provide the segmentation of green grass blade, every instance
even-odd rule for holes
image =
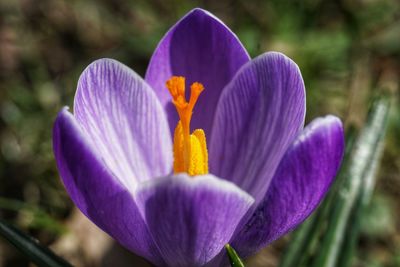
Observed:
[[[312,216],[300,226],[298,230],[294,233],[292,239],[288,242],[290,242],[284,254],[279,263],[279,267],[292,267],[297,266],[303,261],[306,256],[307,258],[307,253],[309,252],[307,248],[307,244],[310,244],[314,227],[315,227],[317,221],[315,217],[316,216]]]
[[[238,255],[234,249],[228,244],[225,246],[229,259],[230,263],[232,267],[243,267],[245,266],[243,262]]]
[[[345,175],[346,179],[344,184],[337,196],[336,203],[332,211],[327,231],[322,241],[316,258],[313,262],[313,267],[333,267],[337,265],[342,248],[345,242],[347,228],[351,222],[352,218],[351,216],[358,201],[360,194],[363,189],[364,181],[366,174],[370,170],[371,164],[378,151],[378,145],[383,137],[386,127],[389,108],[388,100],[383,96],[375,101],[371,109],[365,126],[362,130],[359,137],[356,142],[354,150],[351,156],[349,168]]]
[[[308,263],[313,256],[313,252],[318,245],[320,237],[325,227],[324,227],[331,210],[332,203],[334,203],[337,192],[343,183],[344,177],[343,173],[345,173],[348,168],[348,164],[351,152],[352,151],[356,135],[356,131],[354,128],[350,128],[346,135],[346,151],[341,169],[330,191],[320,206],[313,215],[304,222],[294,233],[292,239],[287,247],[285,252],[280,261],[279,267],[293,267],[308,266]]]
[[[17,248],[21,252],[26,256],[34,263],[39,266],[44,267],[72,267],[72,265],[67,262],[63,259],[57,256],[49,249],[45,247],[40,245],[37,240],[34,239],[13,226],[7,223],[0,219],[0,235],[2,236]]]
[[[365,210],[370,202],[376,180],[376,173],[383,150],[384,146],[384,138],[388,122],[389,103],[387,99],[381,99],[375,103],[375,108],[381,110],[375,113],[375,117],[369,118],[375,120],[375,124],[376,130],[381,129],[380,134],[373,145],[374,149],[374,153],[373,153],[367,168],[363,174],[362,187],[356,204],[352,212],[352,214],[346,233],[346,238],[340,253],[337,266],[344,267],[350,266],[352,261],[360,230],[361,221],[363,217]]]

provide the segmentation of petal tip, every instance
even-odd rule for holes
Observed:
[[[329,114],[322,118],[325,120],[325,123],[330,124],[337,124],[335,125],[342,127],[343,129],[343,124],[340,118],[334,115]]]
[[[326,115],[326,116],[313,119],[305,128],[298,138],[294,141],[293,145],[295,146],[299,144],[308,139],[311,135],[315,134],[315,132],[325,132],[326,130],[330,131],[334,131],[337,135],[335,136],[341,136],[343,140],[341,143],[342,143],[344,147],[344,133],[342,121],[337,117],[333,115]]]
[[[70,113],[70,107],[68,106],[63,106],[59,112],[58,115],[59,116],[62,114]]]
[[[98,68],[98,66],[107,65],[118,63],[119,63],[117,60],[109,58],[100,58],[91,62],[82,72],[79,78],[78,83],[79,85],[80,80],[86,75],[87,75],[89,71],[93,69]]]
[[[117,60],[110,58],[99,58],[90,63],[82,72],[79,79],[78,84],[79,84],[83,77],[84,78],[91,70],[96,69],[103,66],[107,68],[114,67],[120,67],[124,69],[127,69],[132,70],[124,64],[120,62]],[[78,89],[79,91],[79,87],[78,85]]]
[[[215,176],[211,174],[202,175],[194,176],[190,176],[185,173],[179,173],[175,175],[144,182],[140,184],[136,190],[140,191],[148,189],[152,187],[161,187],[167,184],[172,187],[180,185],[184,185],[186,188],[190,188],[192,190],[196,190],[196,188],[203,185],[211,190],[216,190],[223,189],[224,191],[231,192],[235,194],[241,198],[244,202],[250,206],[255,202],[254,198],[249,194],[234,184],[230,182],[223,179],[220,179]]]
[[[194,8],[187,13],[190,14],[206,14],[210,13],[208,11],[204,9],[199,7],[196,7]]]
[[[60,123],[61,123],[61,121],[66,119],[70,119],[74,116],[73,115],[70,111],[70,108],[67,106],[65,106],[61,108],[61,109],[58,113],[54,123],[54,127]]]
[[[232,192],[237,195],[242,199],[250,206],[255,202],[255,199],[249,194],[233,183],[229,181],[222,179],[218,178],[211,174],[207,174],[209,175],[202,175],[198,176],[194,177],[196,181],[196,177],[198,178],[199,183],[204,183],[211,187],[218,188],[222,188],[227,191]]]
[[[199,7],[196,7],[189,11],[184,17],[184,18],[197,17],[211,17],[211,18],[219,20],[217,17],[210,12],[206,10]]]
[[[279,62],[279,61],[284,62],[285,62],[292,67],[297,70],[301,77],[301,72],[299,67],[295,61],[291,58],[285,54],[281,52],[275,51],[270,51],[260,55],[259,57],[266,57]]]
[[[341,120],[341,119],[336,116],[329,114],[323,117],[315,118],[311,123],[310,121],[309,130],[312,131],[320,127],[333,128],[333,127],[339,130],[343,131],[343,124]]]
[[[117,60],[110,58],[101,58],[97,59],[90,63],[87,68],[89,68],[96,65],[107,63],[114,63],[118,62],[119,63]]]

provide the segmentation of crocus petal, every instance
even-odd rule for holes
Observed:
[[[97,149],[89,143],[87,135],[82,130],[80,126],[73,116],[65,108],[59,114],[56,120],[53,131],[53,147],[58,169],[64,184],[70,196],[78,208],[92,221],[99,227],[110,235],[131,251],[148,259],[158,265],[163,265],[163,262],[159,255],[145,224],[131,195],[119,182],[105,165],[102,160],[98,155]]]
[[[187,85],[197,81],[204,85],[205,89],[198,101],[195,108],[195,112],[191,124],[193,129],[199,128],[204,129],[206,136],[209,136],[216,107],[218,100],[223,88],[232,78],[241,66],[250,60],[248,54],[234,33],[215,16],[204,10],[197,8],[190,12],[172,27],[163,38],[160,42],[152,57],[147,71],[145,80],[151,85],[157,94],[162,104],[167,111],[168,119],[172,134],[178,121],[177,113],[174,106],[171,103],[171,97],[165,85],[166,81],[173,75],[186,76]]]
[[[155,94],[143,80],[132,70],[117,61],[109,59],[102,59],[94,62],[85,69],[79,80],[74,105],[74,115],[85,131],[109,168],[122,183],[128,188],[134,189],[137,182],[154,177],[167,175],[171,171],[172,165],[172,144],[165,113]]]
[[[298,137],[288,150],[279,166],[265,197],[249,221],[235,238],[233,245],[243,257],[250,255],[289,231],[306,219],[321,201],[333,181],[342,160],[344,149],[344,138],[341,120],[333,116],[322,118],[316,119],[306,127],[302,134]]]
[[[233,182],[255,197],[257,203],[262,199],[281,159],[289,146],[302,129],[304,124],[305,108],[305,93],[304,84],[298,67],[292,60],[280,53],[270,52],[257,57],[242,68],[224,90],[217,107],[211,139],[209,161],[211,173]]]
[[[210,260],[222,250],[224,246],[231,238],[240,220],[252,205],[254,201],[252,197],[230,182],[219,179],[211,175],[207,175],[191,177],[185,174],[178,175],[152,180],[139,187],[135,198],[145,219],[154,240],[168,266],[202,266]]]

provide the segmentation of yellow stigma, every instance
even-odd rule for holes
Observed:
[[[203,129],[197,129],[190,135],[190,123],[193,112],[193,109],[199,96],[204,89],[203,84],[196,82],[191,85],[191,93],[189,102],[186,101],[185,92],[185,77],[172,76],[166,83],[166,86],[172,96],[172,102],[175,106],[180,119],[174,133],[174,142],[173,146],[174,160],[174,173],[178,173],[185,172],[192,176],[204,174],[208,173],[208,155],[205,135]]]

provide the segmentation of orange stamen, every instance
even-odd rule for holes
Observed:
[[[200,129],[195,131],[196,134],[190,134],[190,123],[192,116],[194,107],[201,93],[205,89],[201,83],[196,82],[191,85],[191,93],[189,102],[186,101],[185,92],[185,78],[180,76],[173,76],[165,83],[172,97],[172,102],[175,106],[180,119],[174,135],[174,172],[180,172],[185,171],[191,175],[208,173],[208,156],[207,152],[204,132]]]

